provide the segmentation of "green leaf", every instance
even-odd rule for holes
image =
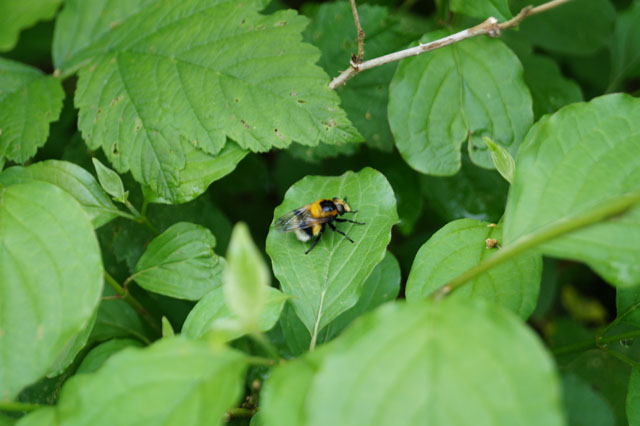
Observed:
[[[634,0],[626,10],[619,14],[618,18],[615,23],[615,30],[611,44],[611,61],[612,67],[610,79],[609,88],[614,90],[618,88],[624,79],[630,77],[640,77],[640,27],[637,22],[640,22],[640,1]]]
[[[88,352],[76,370],[76,374],[85,374],[92,373],[98,370],[110,357],[124,349],[130,347],[141,347],[142,345],[138,340],[130,339],[112,339],[95,347]]]
[[[172,337],[176,334],[175,333],[171,324],[165,315],[162,318],[162,337],[164,338],[168,337]]]
[[[598,206],[604,206],[628,192],[640,188],[640,147],[637,142],[640,134],[640,101],[627,95],[611,95],[597,98],[588,103],[573,104],[539,121],[530,132],[516,159],[516,170],[509,197],[504,223],[505,246],[544,227],[565,222],[576,216],[587,214]],[[637,243],[640,239],[640,209],[636,208],[623,216],[574,232],[541,245],[543,254],[585,262],[612,285],[629,286],[640,283],[640,253],[637,249]]]
[[[620,288],[616,289],[616,295],[617,317],[623,317],[623,321],[636,326],[640,326],[640,286],[637,285],[629,288]]]
[[[512,183],[513,175],[515,168],[515,161],[509,152],[501,146],[497,144],[488,137],[483,137],[483,140],[489,148],[494,166],[507,182]]]
[[[591,425],[610,426],[615,426],[615,417],[608,402],[586,382],[573,374],[568,374],[562,377],[563,397],[564,403],[570,426],[587,426]]]
[[[504,21],[512,18],[512,16],[507,0],[451,0],[449,6],[451,11],[461,13],[473,17],[484,19],[491,17],[494,17],[500,21]]]
[[[640,370],[634,367],[630,379],[626,402],[627,417],[630,425],[636,425],[640,424]]]
[[[404,60],[400,63],[391,83],[389,101],[389,120],[396,144],[402,156],[411,167],[422,173],[436,175],[454,175],[461,167],[460,147],[467,139],[469,154],[473,162],[484,167],[491,168],[492,164],[488,150],[481,140],[481,136],[488,136],[514,154],[532,123],[531,95],[524,82],[522,67],[515,54],[499,40],[484,38],[475,38]],[[420,42],[425,43],[447,36],[447,32],[437,31],[423,37]],[[508,86],[502,83],[509,80]]]
[[[387,251],[383,259],[373,270],[364,283],[360,297],[355,305],[340,315],[322,330],[318,334],[317,342],[325,342],[340,334],[354,320],[365,313],[386,302],[396,299],[400,290],[401,271],[398,262],[391,252]],[[282,314],[280,323],[287,345],[294,355],[306,353],[310,345],[311,336],[309,332],[290,306],[286,306]]]
[[[108,196],[103,190],[90,172],[70,162],[54,160],[47,160],[42,162],[35,163],[25,167],[19,166],[11,167],[0,173],[0,185],[8,185],[38,181],[46,182],[58,186],[76,199],[88,214],[93,224],[94,228],[98,228],[118,216],[119,212]]]
[[[530,88],[533,101],[533,106],[534,116],[538,118],[545,114],[555,112],[563,106],[571,103],[583,101],[581,90],[577,83],[563,76],[561,69],[555,61],[543,55],[537,54],[519,55],[519,57],[524,68],[524,76],[526,84]]]
[[[220,324],[225,323],[236,318],[230,310],[225,300],[223,288],[219,287],[211,291],[196,304],[187,317],[182,328],[182,333],[188,337],[195,339],[205,335],[208,331],[213,330]],[[257,321],[259,331],[264,332],[270,330],[276,323],[280,317],[287,296],[278,290],[272,287],[267,287],[265,296],[264,307],[261,311]],[[232,340],[243,335],[242,331],[238,331],[227,335],[228,340]]]
[[[502,244],[502,224],[492,226],[488,223],[471,219],[461,219],[449,223],[433,235],[420,249],[417,253],[406,284],[406,300],[411,301],[425,299],[433,292],[451,280],[495,253],[499,247],[488,248],[487,239],[495,239],[498,245]],[[518,256],[505,262],[476,277],[451,295],[452,298],[482,298],[503,306],[525,319],[532,313],[535,308],[538,296],[542,271],[542,259],[540,255],[533,253]]]
[[[40,20],[48,20],[53,18],[62,0],[37,0],[15,1],[0,1],[0,51],[10,51],[17,43],[20,31],[33,25]]]
[[[119,175],[111,169],[102,164],[97,158],[93,158],[92,160],[98,176],[98,179],[102,188],[117,201],[124,203],[128,196],[128,191],[125,192],[122,181]]]
[[[89,218],[78,203],[66,192],[50,184],[39,182],[33,182],[0,189],[0,299],[12,303],[4,303],[0,323],[1,336],[0,343],[0,400],[10,400],[22,388],[43,376],[61,355],[69,341],[86,326],[99,302],[103,284],[101,259],[98,244]]]
[[[48,370],[46,377],[53,378],[62,374],[73,362],[80,351],[86,346],[92,332],[98,313],[98,309],[95,309],[95,311],[82,330],[73,337],[66,345],[53,366]]]
[[[275,147],[285,148],[293,141],[313,146],[322,141],[330,143],[355,141],[361,138],[340,109],[337,95],[329,89],[327,75],[315,64],[319,54],[314,47],[301,42],[301,33],[307,21],[292,11],[281,11],[269,16],[257,14],[265,1],[251,0],[240,3],[227,1],[189,0],[181,2],[156,1],[123,17],[113,29],[98,34],[86,47],[75,53],[63,67],[63,72],[82,63],[75,100],[79,112],[79,127],[91,149],[101,147],[116,170],[122,173],[130,170],[136,180],[148,186],[161,197],[170,199],[172,190],[180,185],[179,171],[185,168],[185,142],[213,156],[221,151],[229,137],[245,149],[263,152]],[[60,44],[68,43],[67,33],[72,33],[86,21],[93,23],[98,9],[93,6],[81,6],[82,0],[68,2],[59,22],[73,22],[67,27],[58,26]],[[200,28],[218,28],[220,31],[201,31]],[[61,51],[68,50],[65,45],[57,47]]]
[[[44,407],[30,413],[21,418],[15,425],[18,426],[30,426],[53,425],[57,425],[56,411],[55,407],[49,406],[48,407]]]
[[[258,328],[259,320],[262,315],[271,278],[270,272],[261,254],[252,239],[246,223],[241,222],[236,224],[232,232],[231,238],[227,253],[227,266],[224,272],[224,283],[223,287],[226,304],[231,312],[238,318],[243,326],[249,331],[254,331]]]
[[[387,119],[388,87],[398,63],[391,63],[370,70],[349,81],[347,85],[337,88],[344,109],[353,123],[364,137],[368,146],[390,152],[393,147],[393,140]],[[357,54],[356,31],[352,13],[349,3],[345,1],[317,5],[307,4],[304,10],[305,14],[311,18],[311,24],[304,32],[305,40],[317,46],[322,52],[319,64],[332,78],[348,67],[352,54]],[[365,59],[371,59],[403,48],[410,42],[426,31],[423,27],[420,34],[408,31],[396,17],[390,16],[387,8],[365,4],[360,4],[358,8],[358,15],[366,34],[365,51]]]
[[[445,220],[449,221],[465,217],[494,222],[498,222],[503,214],[506,203],[509,184],[496,171],[484,169],[472,164],[467,153],[462,154],[462,168],[455,176],[447,177],[421,176],[423,192],[432,208]]]
[[[241,353],[222,347],[215,347],[205,342],[192,341],[176,337],[164,339],[145,349],[128,348],[111,357],[96,373],[73,376],[63,387],[58,406],[58,417],[61,423],[67,425],[190,424],[222,424],[223,413],[238,400],[242,391],[245,366],[244,358]]]
[[[169,189],[169,194],[166,198],[159,195],[147,186],[143,186],[145,198],[148,202],[169,204],[174,203],[181,204],[193,200],[206,191],[210,184],[232,172],[236,166],[249,152],[241,148],[229,139],[220,152],[215,156],[196,149],[191,145],[185,149],[185,168],[179,171],[179,185]]]
[[[573,56],[592,54],[608,42],[612,33],[615,19],[615,9],[609,0],[573,0],[540,14],[528,17],[520,25],[520,31],[535,44],[548,50]],[[511,0],[512,10],[520,10],[526,6],[531,5],[536,6],[547,2],[547,0]]]
[[[286,410],[281,396],[290,385],[299,398],[289,409],[289,415],[301,412],[297,425],[408,425],[423,424],[474,425],[564,425],[559,383],[552,361],[535,334],[509,312],[481,301],[448,299],[440,303],[423,302],[407,304],[399,302],[386,304],[361,318],[340,337],[326,347],[319,366],[287,375],[278,383],[272,384],[274,397],[263,401],[264,413],[269,413],[268,403]],[[304,378],[302,387],[295,382],[300,375],[313,376]],[[267,421],[265,425],[287,424]],[[309,360],[306,356],[297,361]]]
[[[365,282],[362,289],[362,294],[355,305],[335,319],[329,326],[328,339],[338,335],[356,319],[367,312],[372,310],[382,304],[396,299],[400,290],[401,273],[400,266],[396,258],[391,252],[387,251],[383,259],[373,270]]]
[[[49,123],[57,120],[61,112],[64,95],[60,79],[45,75],[38,69],[9,60],[0,58],[0,158],[3,162],[5,158],[18,163],[23,163],[33,156],[39,147],[43,146],[49,134]]]
[[[266,250],[272,260],[274,274],[279,281],[285,294],[293,296],[291,302],[297,314],[311,333],[316,333],[338,316],[356,304],[365,279],[382,259],[391,236],[390,229],[398,220],[395,197],[389,183],[382,174],[371,168],[366,168],[357,173],[349,172],[337,177],[308,176],[297,182],[287,191],[283,202],[275,211],[275,218],[321,198],[345,197],[353,210],[358,210],[358,214],[346,216],[351,220],[363,222],[367,225],[345,224],[338,223],[336,227],[354,240],[354,245],[341,235],[329,229],[310,254],[304,255],[309,246],[298,241],[293,233],[283,233],[271,228],[267,237]]]
[[[412,233],[423,211],[424,199],[421,195],[420,188],[420,179],[421,175],[408,168],[405,162],[401,160],[398,156],[394,156],[394,161],[389,161],[386,157],[381,165],[376,164],[379,169],[387,178],[392,187],[397,199],[397,207],[399,218],[398,229],[403,235],[407,236]]]
[[[222,284],[222,272],[224,268],[224,259],[215,254],[213,250],[216,243],[215,237],[208,229],[191,223],[179,222],[169,228],[160,235],[152,240],[143,254],[136,264],[135,271],[131,278],[142,287],[153,292],[181,299],[198,300],[210,291]]]
[[[89,340],[100,342],[115,338],[135,338],[144,343],[150,343],[153,335],[135,311],[128,303],[120,299],[110,298],[101,302],[98,311],[98,315]],[[109,287],[105,289],[105,296],[114,296],[115,292]]]
[[[306,425],[305,401],[315,375],[320,367],[323,356],[326,352],[326,346],[301,357],[279,365],[273,369],[261,394],[261,400],[262,426],[301,426]]]

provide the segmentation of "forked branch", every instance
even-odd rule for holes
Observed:
[[[350,0],[358,34],[358,57],[351,57],[350,67],[331,81],[329,86],[332,90],[343,84],[360,72],[392,62],[427,52],[459,42],[463,40],[481,35],[487,35],[491,37],[499,37],[502,30],[508,29],[516,26],[527,17],[546,11],[566,3],[572,0],[553,0],[536,7],[528,6],[524,8],[510,20],[500,23],[492,17],[477,25],[446,37],[425,44],[421,43],[417,46],[392,53],[366,61],[361,62],[364,51],[364,32],[361,27],[355,7],[355,0]]]

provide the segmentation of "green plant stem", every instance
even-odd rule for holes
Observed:
[[[125,205],[135,217],[136,221],[140,223],[146,227],[155,235],[159,235],[160,233],[158,229],[151,223],[145,215],[140,213],[131,203],[131,202],[125,199]],[[146,211],[146,204],[143,203],[143,211]]]
[[[607,201],[585,212],[566,218],[561,219],[529,234],[523,236],[499,250],[492,256],[476,265],[438,289],[431,294],[430,299],[439,300],[489,269],[528,250],[566,234],[599,222],[611,217],[622,214],[640,201],[640,191],[634,191]]]
[[[246,408],[239,407],[235,407],[228,410],[227,411],[227,415],[231,417],[249,417],[253,416],[254,412],[253,410]]]
[[[633,368],[640,368],[640,363],[633,360],[625,355],[606,347],[603,347],[602,350],[614,357]]]
[[[261,333],[253,333],[248,336],[261,346],[269,355],[275,362],[279,362],[280,356],[277,350],[265,336]]]
[[[594,338],[557,348],[552,350],[552,353],[556,356],[566,355],[584,351],[589,349],[602,348],[609,343],[626,339],[640,337],[640,330],[636,330],[631,332],[622,333],[605,337],[601,335],[595,336]]]
[[[270,367],[276,364],[276,361],[272,359],[262,357],[254,356],[249,356],[245,358],[247,364],[259,366],[265,366]]]
[[[110,287],[126,302],[157,332],[161,333],[161,326],[159,322],[151,316],[141,303],[136,299],[127,291],[104,269],[104,274],[105,280]]]
[[[0,401],[0,411],[17,412],[28,412],[36,410],[40,408],[45,407],[45,405],[36,404],[30,403],[25,403],[14,401]]]

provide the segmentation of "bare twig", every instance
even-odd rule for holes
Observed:
[[[528,17],[554,8],[572,0],[553,0],[536,7],[528,6],[522,9],[516,16],[509,20],[499,24],[496,18],[490,17],[483,22],[475,26],[435,41],[424,44],[421,43],[417,46],[399,51],[366,61],[360,62],[352,58],[350,62],[350,67],[332,80],[329,85],[332,90],[344,84],[359,72],[430,51],[456,43],[466,39],[482,35],[487,35],[491,37],[496,37],[500,36],[500,31],[504,29],[508,29],[518,25],[521,21]],[[356,27],[359,29],[360,25],[355,8],[355,0],[351,0],[352,8],[356,22]],[[364,45],[364,32],[361,39]],[[359,38],[359,52],[360,50],[360,36]]]
[[[362,28],[360,23],[356,5],[354,0],[350,0],[351,7],[354,18],[354,21],[356,26],[357,34],[358,54],[354,62],[361,63],[364,56],[364,44],[365,34]]]

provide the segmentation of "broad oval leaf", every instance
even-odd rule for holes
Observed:
[[[35,163],[25,167],[19,166],[10,167],[0,173],[0,184],[7,185],[37,181],[47,182],[57,186],[69,193],[81,204],[89,216],[96,229],[118,216],[119,211],[98,183],[91,173],[73,163],[55,160],[47,160],[42,162]]]
[[[215,329],[216,325],[234,319],[234,315],[227,305],[222,287],[218,287],[210,292],[197,303],[186,318],[181,333],[190,338],[196,339]],[[257,319],[258,325],[258,329],[263,332],[270,330],[276,323],[280,317],[284,304],[288,297],[278,290],[272,287],[267,287],[266,296],[263,309]],[[243,333],[239,331],[237,333],[229,334],[226,337],[230,340],[240,337]]]
[[[461,167],[460,147],[467,139],[469,154],[473,162],[487,168],[493,168],[488,150],[481,137],[486,136],[505,147],[513,156],[533,121],[531,96],[524,82],[522,67],[515,54],[499,40],[484,38],[475,38],[405,60],[400,63],[391,83],[389,99],[389,120],[396,144],[402,156],[411,167],[420,172],[433,175],[454,175]],[[421,42],[426,43],[449,35],[441,30],[422,37]]]
[[[570,55],[586,55],[594,53],[607,44],[613,31],[615,16],[615,9],[609,0],[572,0],[545,12],[526,18],[520,25],[520,31],[535,44],[549,50]],[[529,5],[537,6],[547,2],[545,0],[512,0],[512,9],[518,11]]]
[[[87,324],[99,302],[103,283],[101,258],[97,240],[87,214],[71,196],[59,188],[43,182],[33,182],[5,187],[0,186],[0,300],[12,302],[3,304],[0,319],[0,355],[3,361],[0,365],[0,400],[9,400],[23,387],[41,377],[52,367],[67,345]]]
[[[241,395],[244,379],[245,362],[242,353],[223,347],[215,347],[206,342],[191,341],[180,337],[162,339],[146,349],[127,348],[112,357],[95,373],[75,376],[65,383],[58,404],[58,418],[63,425],[87,425],[182,424],[220,424],[225,411],[233,405]]]
[[[75,374],[83,374],[92,373],[96,371],[113,355],[128,347],[141,347],[142,345],[138,340],[130,339],[113,339],[100,344],[89,351],[76,370]]]
[[[0,51],[10,51],[17,43],[20,31],[33,25],[40,20],[45,20],[53,18],[59,6],[63,0],[29,0],[25,1],[4,1],[0,2]]]
[[[346,214],[345,218],[366,223],[362,225],[347,223],[337,223],[337,228],[348,235],[355,243],[351,244],[345,237],[327,228],[323,237],[309,254],[304,254],[310,245],[299,242],[293,232],[284,234],[271,227],[266,244],[267,253],[271,257],[274,274],[279,281],[285,294],[293,296],[291,302],[297,314],[311,333],[317,332],[339,315],[355,305],[360,295],[363,283],[377,263],[381,261],[391,237],[390,229],[398,220],[395,197],[391,186],[382,174],[372,168],[366,168],[357,173],[349,172],[337,177],[309,176],[297,182],[287,191],[283,202],[275,211],[275,219],[295,209],[323,198],[347,198],[352,210],[359,210],[355,215]]]
[[[195,224],[184,222],[180,222],[173,225],[157,237],[152,240],[143,254],[136,264],[135,271],[131,278],[142,287],[153,292],[177,298],[191,300],[198,300],[210,291],[222,284],[222,273],[224,269],[225,260],[213,252],[217,240],[207,228]]]
[[[401,273],[399,263],[391,252],[387,251],[383,259],[373,270],[364,283],[360,297],[355,305],[340,315],[319,332],[317,340],[321,342],[325,342],[340,334],[350,323],[365,313],[386,302],[396,299],[400,290]],[[311,337],[310,333],[291,308],[287,305],[282,313],[280,324],[287,345],[294,355],[304,354],[309,349]]]
[[[615,30],[613,38],[611,42],[611,63],[612,67],[610,79],[609,88],[613,90],[617,89],[625,78],[632,77],[640,77],[640,24],[640,1],[634,0],[627,10],[619,14],[615,24]]]
[[[6,158],[18,163],[23,163],[33,156],[36,152],[45,142],[49,133],[49,123],[57,120],[61,112],[64,95],[60,79],[45,75],[38,69],[9,60],[0,58],[0,163]]]
[[[431,293],[495,253],[499,247],[488,248],[486,239],[497,239],[498,245],[502,244],[502,224],[492,226],[488,223],[471,219],[463,219],[448,223],[431,237],[420,249],[417,253],[406,284],[406,300],[411,301],[426,299]],[[503,306],[525,319],[534,311],[537,302],[542,271],[542,257],[535,253],[525,253],[501,264],[478,276],[461,287],[450,296],[454,298],[482,298]]]
[[[215,155],[221,151],[229,136],[243,148],[263,152],[275,147],[286,147],[294,141],[308,145],[317,145],[320,141],[334,143],[361,139],[340,108],[338,96],[328,88],[328,76],[317,66],[318,52],[313,46],[301,42],[301,33],[307,21],[292,11],[281,11],[269,16],[260,15],[258,11],[266,3],[261,0],[251,0],[242,2],[198,0],[167,2],[158,0],[127,16],[109,31],[102,33],[66,65],[88,61],[80,70],[75,102],[79,110],[79,127],[88,145],[93,148],[101,147],[115,168],[121,172],[131,171],[136,180],[150,187],[162,197],[171,198],[171,189],[179,185],[179,171],[185,167],[185,150],[181,144],[186,141],[206,153]],[[73,32],[86,18],[93,23],[97,9],[77,7],[81,0],[68,3],[64,12],[73,16],[74,24],[60,32]],[[201,28],[218,29],[205,31]]]
[[[632,371],[631,377],[629,381],[629,385],[626,402],[626,412],[629,423],[629,425],[635,425],[640,424],[640,370],[635,367]]]
[[[500,21],[504,21],[510,19],[512,16],[507,0],[483,0],[479,1],[457,0],[451,0],[449,7],[450,7],[451,11],[461,13],[473,17],[484,19],[491,17],[498,19]]]
[[[551,116],[546,116],[533,127],[516,158],[516,170],[508,201],[504,224],[504,240],[507,245],[547,225],[569,220],[574,216],[588,211],[626,193],[640,188],[640,120],[640,100],[627,95],[610,95],[594,99],[590,102],[570,105]],[[610,283],[619,286],[631,286],[640,282],[640,251],[637,246],[640,239],[640,209],[636,208],[621,217],[588,227],[553,240],[541,246],[542,254],[584,261]]]
[[[564,425],[559,381],[551,358],[533,332],[507,311],[481,301],[449,299],[439,303],[422,302],[409,304],[398,302],[385,305],[355,322],[343,335],[325,347],[319,366],[307,367],[304,388],[296,385],[297,375],[287,375],[274,384],[280,388],[295,387],[300,395],[290,407],[279,406],[297,417],[298,425],[413,425],[417,424],[434,425]],[[265,400],[264,404],[283,404],[275,398]],[[267,426],[284,426],[285,422],[266,422]],[[278,377],[278,370],[290,367],[286,365],[275,370],[272,377]],[[272,389],[274,396],[283,393],[282,389]]]

